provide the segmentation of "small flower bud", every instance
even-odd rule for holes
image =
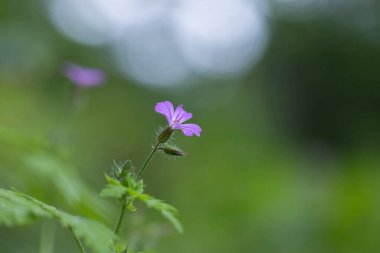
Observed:
[[[114,166],[112,167],[113,177],[119,181],[122,182],[124,181],[128,173],[132,173],[133,168],[131,160],[125,160],[127,161],[117,162],[114,161]]]
[[[169,126],[167,127],[160,133],[158,137],[158,141],[161,143],[163,143],[167,142],[170,138],[172,134],[174,131],[174,129]]]
[[[119,177],[122,181],[126,177],[128,173],[132,171],[132,162],[131,160],[127,160],[125,161],[120,164],[121,168],[121,172]]]
[[[165,154],[175,156],[179,156],[181,157],[185,155],[185,152],[177,147],[166,144],[163,148],[164,153],[167,153]]]

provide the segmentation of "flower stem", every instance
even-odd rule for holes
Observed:
[[[160,144],[160,142],[156,142],[158,143],[156,144],[151,152],[140,169],[139,174],[138,172],[137,180],[140,180],[143,174],[145,169],[149,163],[156,151],[157,151]]]
[[[123,203],[120,215],[118,220],[117,225],[115,229],[115,234],[118,234],[120,230],[121,226],[122,223],[126,213],[127,205],[126,203]]]
[[[146,159],[141,167],[137,176],[137,180],[140,180],[145,170],[153,156],[158,149],[160,144],[160,142],[157,142],[157,143],[154,147],[149,155]],[[122,197],[123,202],[121,211],[115,230],[115,234],[118,234],[120,230],[121,226],[122,223],[126,215],[128,203],[126,203],[125,199],[125,195],[123,199]]]
[[[72,233],[79,248],[81,252],[82,253],[86,253],[86,251],[80,240],[76,235],[72,228],[73,227],[68,227],[69,229]]]

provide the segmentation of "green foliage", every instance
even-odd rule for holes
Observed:
[[[0,223],[9,226],[22,225],[30,223],[38,218],[56,218],[62,226],[72,229],[76,236],[83,239],[88,246],[92,248],[94,252],[101,253],[112,252],[112,245],[116,237],[113,232],[102,224],[94,220],[72,215],[59,210],[52,206],[46,204],[34,198],[22,193],[8,190],[0,189]]]
[[[0,225],[12,226],[28,224],[32,222],[39,217],[52,217],[52,213],[47,210],[42,208],[35,203],[24,197],[20,194],[15,192],[2,189],[0,189]]]
[[[114,178],[115,178],[122,182],[124,181],[128,174],[133,173],[134,168],[131,160],[127,160],[122,162],[116,163],[114,160],[114,166],[112,167],[112,171]]]
[[[132,189],[128,188],[128,192],[132,198],[141,200],[143,202],[149,207],[154,209],[158,211],[162,214],[162,216],[169,220],[174,227],[179,233],[183,233],[183,229],[182,225],[176,217],[178,214],[178,212],[176,208],[166,203],[147,194],[140,193],[135,191]]]
[[[122,185],[119,181],[107,175],[105,175],[106,179],[108,183],[105,188],[101,191],[100,196],[103,197],[114,198],[119,199],[123,197],[127,192],[127,191],[126,187]]]
[[[34,173],[34,175],[44,178],[52,182],[54,187],[56,187],[58,191],[64,198],[68,203],[71,203],[80,201],[80,197],[78,193],[83,191],[83,185],[80,179],[74,172],[74,171],[55,157],[47,153],[41,152],[26,155],[23,159],[23,161],[26,167]]]
[[[55,196],[59,196],[59,201],[63,200],[68,204],[75,209],[85,210],[94,217],[105,218],[108,211],[101,198],[100,200],[97,194],[88,183],[79,176],[75,167],[73,167],[70,161],[66,156],[66,151],[64,147],[57,146],[46,139],[32,132],[26,131],[25,133],[18,129],[10,128],[0,124],[0,135],[1,165],[5,164],[10,167],[14,168],[11,173],[7,170],[1,171],[3,178],[9,177],[9,173],[13,176],[21,173],[20,180],[16,179],[16,183],[11,183],[11,185],[17,184],[19,188],[24,182],[26,187],[36,189],[42,192],[48,187],[54,189]],[[21,161],[21,163],[12,163],[12,161]],[[25,180],[25,178],[30,178],[34,180]],[[49,196],[46,193],[45,197]]]
[[[141,251],[135,251],[131,249],[127,248],[123,249],[125,248],[123,248],[119,245],[118,244],[115,248],[115,253],[145,253]]]
[[[40,188],[52,187],[70,206],[77,209],[79,206],[83,209],[88,210],[88,213],[93,215],[95,217],[104,218],[107,211],[105,207],[104,202],[99,199],[97,193],[92,189],[89,186],[77,173],[75,168],[58,156],[45,152],[35,152],[24,156],[23,159],[24,164],[27,171],[24,173],[29,173],[44,186]],[[43,183],[45,182],[50,182],[49,186]]]
[[[0,125],[0,143],[7,146],[14,148],[16,148],[19,150],[41,150],[46,149],[49,147],[48,143],[44,140],[35,136],[34,136],[23,134],[13,129]]]
[[[144,187],[143,180],[136,181],[133,173],[130,169],[126,174],[125,172],[123,178],[116,179],[107,175],[106,174],[106,179],[108,183],[105,188],[101,191],[100,196],[105,197],[114,198],[123,201],[127,206],[128,210],[132,211],[136,211],[136,207],[134,205],[134,200],[139,200],[146,204],[150,208],[152,208],[160,212],[162,216],[168,220],[179,233],[183,233],[183,228],[181,224],[177,218],[178,213],[177,209],[161,200],[155,198],[147,194],[144,194]]]

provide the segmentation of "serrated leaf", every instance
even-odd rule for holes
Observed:
[[[171,205],[167,204],[161,200],[155,198],[147,194],[141,194],[128,188],[128,191],[130,195],[137,199],[139,199],[143,202],[149,207],[154,209],[158,211],[162,214],[162,216],[169,220],[169,221],[173,226],[179,233],[183,233],[183,227],[182,225],[176,217],[178,213],[177,209]]]
[[[135,184],[134,191],[135,191],[140,194],[142,194],[144,191],[144,184],[142,178],[140,181]]]
[[[183,227],[179,220],[174,215],[172,212],[164,210],[162,210],[161,213],[166,219],[168,219],[177,231],[179,233],[183,233]]]
[[[0,188],[0,224],[8,226],[23,225],[28,224],[34,221],[38,217],[51,217],[52,215],[47,211],[32,203],[26,199],[18,197],[16,193],[12,191],[8,191]]]
[[[94,220],[69,214],[59,210],[52,206],[46,204],[28,195],[18,192],[0,189],[0,224],[11,226],[27,224],[33,221],[37,218],[56,218],[62,226],[72,229],[79,238],[83,239],[86,245],[92,248],[93,252],[100,253],[112,252],[112,246],[117,236],[109,229],[102,224]]]
[[[127,188],[123,187],[125,186],[117,185],[110,185],[110,184],[105,187],[107,188],[102,189],[101,193],[100,194],[101,197],[115,198],[119,199],[120,198],[127,193]]]
[[[105,176],[106,180],[109,185],[121,185],[121,183],[116,179],[107,175],[106,173]]]
[[[136,187],[137,183],[135,179],[132,174],[133,173],[129,173],[126,175],[126,179],[127,185],[124,186],[129,187],[133,189]]]
[[[120,181],[107,175],[105,175],[108,184],[107,184],[105,188],[101,190],[100,196],[103,197],[108,197],[120,199],[122,197],[127,193],[128,193],[128,188],[130,187],[136,191],[142,193],[144,185],[143,186],[143,182],[141,179],[137,184],[133,177],[129,172],[126,178],[127,185],[122,184]],[[131,201],[133,202],[133,198]]]

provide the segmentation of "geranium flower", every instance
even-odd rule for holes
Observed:
[[[63,74],[68,78],[75,84],[80,87],[85,87],[98,86],[102,84],[105,80],[105,75],[103,71],[99,69],[95,68],[88,68],[72,63],[66,63],[63,67]]]
[[[155,111],[165,116],[168,122],[168,129],[172,131],[177,130],[181,130],[185,136],[193,136],[194,134],[199,137],[202,130],[199,125],[195,124],[182,124],[186,121],[192,118],[192,113],[187,112],[183,109],[183,105],[179,105],[175,110],[172,103],[168,101],[164,101],[156,104],[155,109]]]

